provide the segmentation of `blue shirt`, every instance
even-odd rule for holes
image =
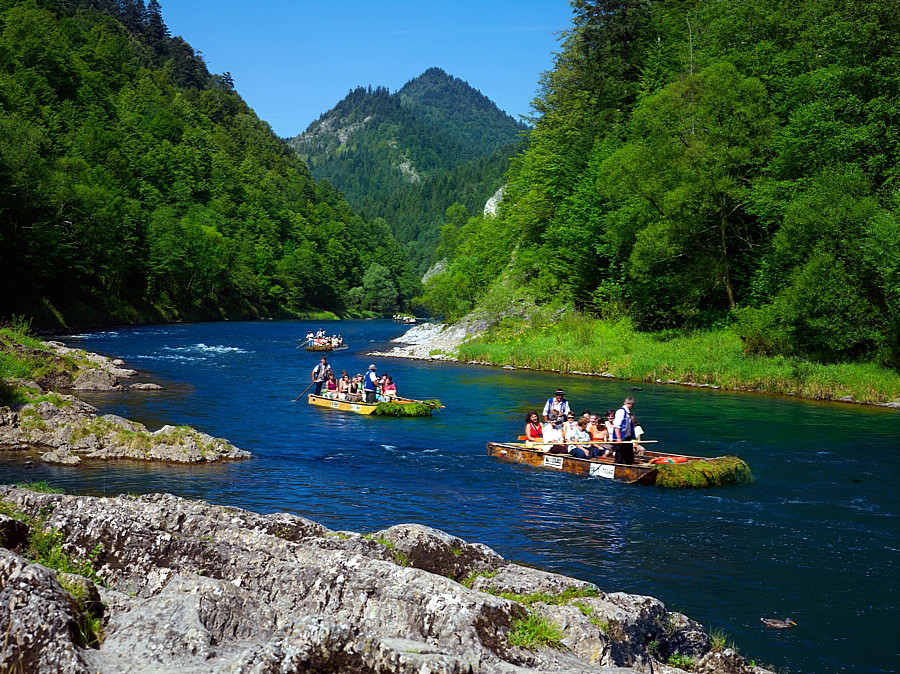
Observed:
[[[375,391],[376,389],[377,376],[373,370],[369,370],[366,374],[365,378],[364,389],[367,391]]]

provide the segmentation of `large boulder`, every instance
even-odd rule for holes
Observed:
[[[0,643],[0,672],[57,672],[69,674],[88,674],[91,670],[84,661],[82,648],[76,643],[81,616],[75,599],[61,587],[54,571],[28,561],[13,552],[0,548],[0,634],[4,635]]]
[[[73,390],[80,391],[123,391],[125,387],[119,383],[117,376],[106,370],[93,368],[81,372],[76,379],[72,386]]]
[[[77,588],[81,606],[68,601],[47,571],[9,554],[15,573],[41,577],[44,587],[28,607],[22,594],[7,597],[0,563],[0,615],[21,635],[26,624],[41,633],[26,649],[14,642],[0,643],[0,663],[28,662],[26,671],[119,672],[378,672],[385,674],[422,672],[557,673],[674,672],[654,658],[655,643],[696,625],[669,616],[660,602],[649,597],[601,592],[590,583],[511,564],[492,550],[419,525],[394,526],[370,536],[332,531],[308,519],[288,514],[262,515],[161,494],[99,498],[37,493],[18,488],[0,487],[0,498],[30,517],[46,516],[45,526],[54,527],[67,554],[91,562],[106,586],[98,589],[102,603],[75,578],[61,574],[64,586]],[[509,636],[531,615],[550,621],[561,630],[563,648],[513,646]],[[95,649],[75,644],[65,630],[85,612],[106,619],[105,640]],[[748,674],[754,670],[734,658],[703,657],[704,671]],[[543,600],[531,603],[497,596],[499,592],[539,593]],[[34,627],[37,606],[48,615],[44,625]],[[490,582],[489,592],[475,589],[478,581]]]

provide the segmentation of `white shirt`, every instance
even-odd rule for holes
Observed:
[[[561,430],[550,423],[545,423],[543,426],[543,442],[548,443],[563,444],[563,439]]]

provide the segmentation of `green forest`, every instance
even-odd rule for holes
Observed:
[[[297,315],[321,309],[337,313],[392,310],[418,293],[421,287],[383,218],[367,221],[352,211],[342,194],[326,183],[316,184],[304,162],[240,98],[228,73],[210,74],[202,57],[183,38],[170,35],[154,0],[0,0],[0,267],[0,316],[29,315],[38,327],[60,328],[113,322]]]
[[[678,0],[573,0],[573,25],[563,37],[553,68],[542,75],[528,148],[513,159],[499,217],[473,217],[443,230],[441,248],[452,252],[450,268],[428,281],[423,300],[432,310],[454,320],[476,307],[502,312],[516,305],[568,306],[608,321],[626,320],[639,330],[665,333],[728,328],[738,333],[747,353],[802,357],[824,363],[870,360],[896,368],[900,363],[900,162],[900,4],[897,0],[825,1],[722,0],[714,3]]]
[[[368,219],[384,218],[419,277],[431,266],[447,209],[457,203],[470,215],[481,212],[487,199],[503,184],[510,157],[520,152],[527,127],[499,109],[490,99],[459,78],[452,77],[439,68],[431,68],[392,94],[386,87],[355,88],[331,110],[312,123],[304,133],[288,141],[309,166],[316,180],[325,180],[345,194],[349,203]]]

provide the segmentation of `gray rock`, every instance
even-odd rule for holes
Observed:
[[[119,383],[117,377],[113,374],[105,370],[97,369],[89,369],[80,373],[73,384],[72,389],[79,391],[115,391],[124,390],[123,385]]]
[[[158,384],[146,382],[142,383],[135,383],[128,386],[128,390],[142,390],[153,391],[164,390],[164,387]]]
[[[67,389],[72,387],[73,377],[70,372],[63,370],[55,370],[43,375],[37,379],[37,383],[43,390],[47,391],[52,390]]]
[[[0,632],[3,636],[0,646],[0,670],[11,672],[55,672],[77,674],[90,672],[83,660],[82,651],[74,641],[74,635],[78,635],[80,614],[74,599],[60,585],[53,571],[29,562],[13,552],[0,548]]]
[[[722,652],[710,652],[703,657],[697,664],[695,671],[699,674],[746,674],[761,671],[767,671],[757,667],[751,667],[747,661],[736,651],[732,649],[726,649]]]
[[[56,449],[45,453],[41,455],[41,461],[53,464],[75,466],[80,464],[82,460],[79,456],[72,454],[70,450],[68,448],[64,449]]]
[[[0,663],[23,658],[43,658],[32,671],[84,671],[85,664],[92,672],[344,672],[421,673],[651,672],[655,662],[647,644],[699,626],[678,614],[668,614],[659,600],[635,595],[601,593],[590,583],[511,564],[490,549],[420,525],[398,525],[368,537],[330,530],[307,519],[283,513],[263,516],[235,508],[215,506],[162,494],[100,498],[37,493],[18,488],[0,487],[0,497],[29,515],[50,513],[46,523],[61,533],[66,551],[78,559],[90,559],[109,588],[98,590],[105,607],[106,637],[99,649],[85,649],[64,638],[62,628],[85,611],[97,615],[97,593],[78,585],[82,609],[56,591],[57,606],[41,605],[50,627],[38,646],[26,652],[16,643],[0,643]],[[509,634],[531,612],[555,623],[563,632],[564,649],[526,650],[510,645]],[[445,576],[472,577],[477,581],[491,582],[509,592],[554,594],[575,586],[593,595],[559,606],[537,603],[531,607],[468,587]],[[34,624],[37,608],[8,603],[0,593],[0,609],[20,624]],[[68,587],[87,580],[59,575]],[[3,566],[0,562],[0,590],[5,591]],[[19,572],[28,566],[19,558]]]
[[[527,595],[540,593],[559,594],[569,589],[588,590],[597,590],[596,586],[591,583],[560,575],[509,563],[501,568],[497,569],[495,574],[491,576],[480,576],[475,578],[472,587],[480,591],[490,591],[520,595]]]
[[[425,526],[414,524],[406,524],[391,527],[373,534],[374,539],[387,541],[392,545],[394,550],[402,555],[405,562],[417,568],[456,580],[461,580],[476,572],[493,570],[504,566],[508,563],[493,550],[481,544],[470,544],[461,539]]]
[[[49,402],[21,405],[14,410],[10,408],[0,408],[0,445],[17,449],[40,448],[46,451],[41,457],[44,462],[76,466],[83,459],[112,459],[125,458],[183,463],[247,459],[251,453],[236,448],[225,440],[184,427],[166,426],[152,434],[143,425],[115,415],[97,415],[97,409],[65,395],[68,404],[58,407]]]

